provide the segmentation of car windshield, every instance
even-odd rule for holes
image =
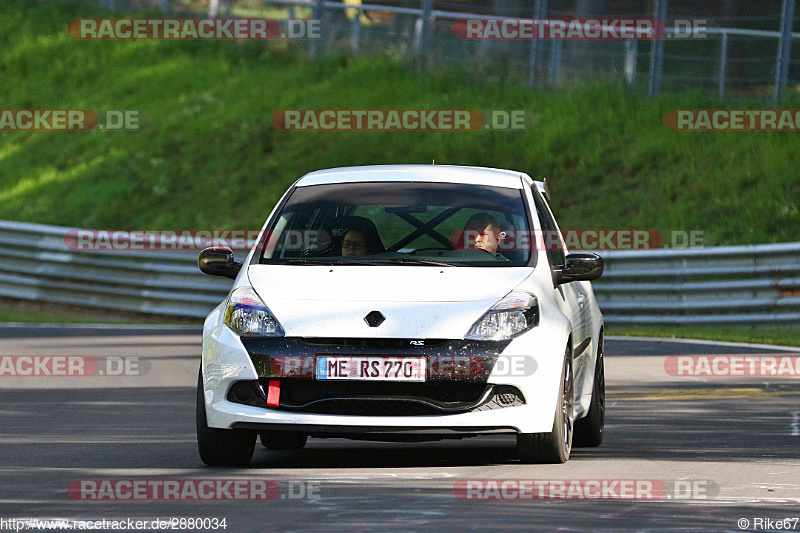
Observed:
[[[407,182],[332,184],[296,187],[262,239],[259,260],[265,264],[395,264],[429,266],[469,266],[504,267],[529,265],[530,248],[513,245],[514,235],[528,233],[529,219],[520,189],[463,184]]]

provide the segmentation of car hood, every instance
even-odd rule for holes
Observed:
[[[522,268],[399,266],[336,266],[252,265],[247,272],[252,285],[262,298],[323,301],[380,301],[409,303],[418,302],[467,302],[501,298],[518,285],[530,274],[530,268]]]
[[[492,305],[521,283],[531,272],[531,268],[521,267],[498,268],[405,266],[381,266],[251,265],[247,272],[251,284],[282,325],[288,336],[321,337],[400,338],[462,338],[474,322]],[[386,319],[378,327],[370,327],[363,318],[372,311],[379,311]]]

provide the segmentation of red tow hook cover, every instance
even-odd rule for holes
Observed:
[[[270,407],[275,407],[279,406],[280,392],[280,384],[279,380],[270,380],[268,385],[267,404]]]

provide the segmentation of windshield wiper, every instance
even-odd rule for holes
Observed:
[[[397,257],[389,261],[393,263],[412,264],[438,266],[452,267],[453,266],[461,266],[458,264],[450,263],[432,260],[423,258],[411,257]]]
[[[324,265],[328,266],[338,264],[338,263],[329,260],[325,260],[305,258],[298,258],[294,259],[287,260],[287,264],[300,265]]]
[[[288,260],[286,264],[299,265],[322,265],[326,266],[361,265],[383,265],[390,264],[392,261],[382,260],[358,259],[336,260],[338,261],[306,258],[298,258],[294,259]]]
[[[298,265],[316,265],[335,266],[358,265],[381,266],[403,264],[450,267],[461,265],[437,261],[423,258],[407,257],[394,257],[396,258],[378,259],[350,259],[339,261],[324,260],[307,258],[299,258],[287,260],[287,264]]]

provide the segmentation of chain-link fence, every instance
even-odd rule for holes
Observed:
[[[510,79],[534,86],[566,86],[585,79],[615,80],[650,94],[684,91],[700,91],[730,98],[779,98],[788,90],[800,88],[800,9],[793,0],[584,0],[283,0],[89,0],[104,7],[129,12],[152,6],[178,16],[263,17],[277,19],[285,25],[288,20],[311,19],[321,20],[321,39],[298,40],[296,46],[307,46],[311,55],[332,53],[405,55],[418,57],[432,65],[456,63],[466,65],[477,79]],[[661,19],[667,32],[660,39],[590,40],[554,39],[462,39],[453,28],[460,19],[479,19],[493,17],[532,19]]]

